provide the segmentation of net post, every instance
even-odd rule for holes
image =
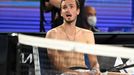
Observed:
[[[39,54],[38,47],[33,46],[33,51],[34,63],[35,71],[35,75],[41,75],[40,65]]]

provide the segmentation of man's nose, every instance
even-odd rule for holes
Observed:
[[[70,12],[70,7],[67,7],[66,12]]]

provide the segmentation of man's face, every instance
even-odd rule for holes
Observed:
[[[61,15],[67,23],[70,23],[76,20],[77,19],[77,15],[78,15],[80,11],[81,10],[77,9],[77,6],[75,0],[66,0],[62,2],[61,7]]]

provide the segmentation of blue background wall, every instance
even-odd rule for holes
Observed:
[[[122,32],[127,31],[131,31],[132,26],[133,28],[132,21],[132,0],[87,0],[86,5],[90,5],[95,7],[97,11],[97,15],[98,19],[97,26],[103,31],[124,31]]]
[[[13,1],[4,2],[0,2],[0,32],[39,32],[39,26],[40,16],[40,12],[39,8],[40,4],[39,1],[17,1],[17,0],[15,1],[11,0]],[[97,11],[97,19],[98,19],[97,23],[97,27],[103,32],[130,32],[134,31],[134,26],[133,22],[134,18],[133,10],[132,9],[134,2],[131,1],[133,0],[86,0],[85,6],[86,5],[90,5],[95,7]],[[47,22],[44,24],[46,25],[45,28],[47,32],[51,27],[51,17],[50,13],[45,13],[45,18]]]
[[[134,26],[134,1],[132,1],[132,22]]]

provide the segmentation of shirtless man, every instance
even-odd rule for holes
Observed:
[[[50,38],[54,39],[63,40],[74,41],[84,43],[92,44],[96,43],[94,41],[94,36],[92,31],[80,28],[76,26],[75,27],[76,23],[77,17],[79,14],[80,13],[79,4],[78,0],[62,0],[61,5],[61,15],[64,19],[64,23],[61,25],[47,32],[46,37],[46,38]],[[72,67],[82,67],[87,68],[87,66],[85,64],[84,54],[83,53],[71,52],[67,52],[56,50],[50,50],[49,48],[48,53],[48,55],[50,59],[51,63],[52,61],[55,68],[56,69],[62,71],[68,69]],[[95,55],[88,55],[88,56],[92,70],[95,70],[95,75],[99,75],[100,73],[99,69],[99,65],[97,59]],[[86,73],[84,74],[83,72],[83,75],[90,75],[88,72],[88,74]]]

